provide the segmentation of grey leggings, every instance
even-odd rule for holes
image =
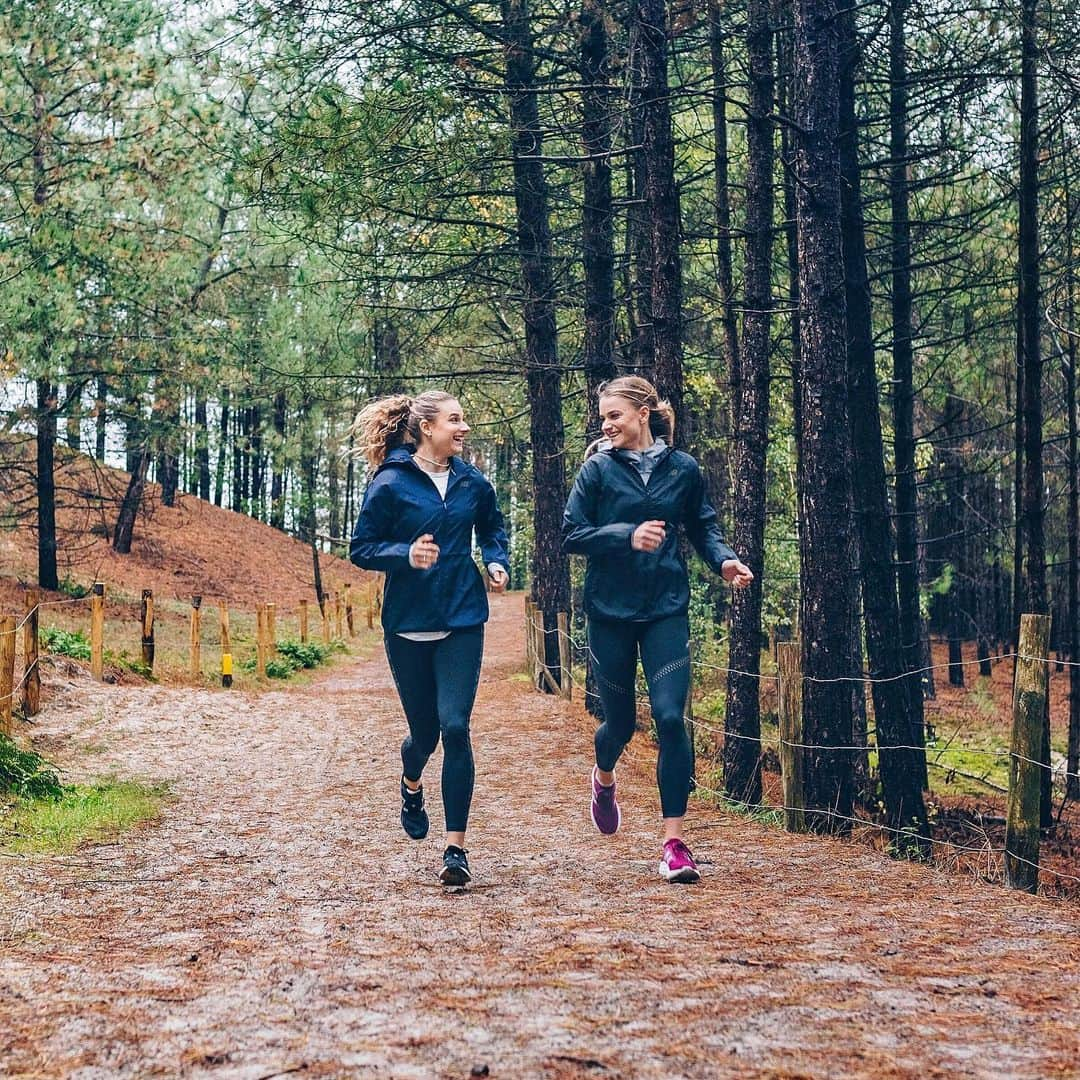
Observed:
[[[446,638],[431,642],[416,642],[391,633],[385,636],[386,653],[409,727],[409,733],[402,744],[401,753],[404,775],[411,780],[419,779],[441,736],[443,743],[442,792],[447,832],[462,832],[466,830],[474,783],[474,766],[469,726],[479,678],[483,648],[483,625],[454,631]]]
[[[596,680],[605,718],[595,733],[596,763],[602,771],[611,771],[636,729],[635,679],[639,651],[648,687],[651,707],[659,742],[657,778],[664,818],[685,815],[692,773],[692,750],[684,722],[684,710],[690,683],[689,632],[687,615],[677,615],[646,622],[618,621],[589,618],[588,642],[594,658]]]

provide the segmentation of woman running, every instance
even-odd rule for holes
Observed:
[[[659,400],[653,384],[634,375],[603,383],[598,394],[603,438],[590,447],[564,510],[563,550],[587,556],[584,605],[588,620],[588,637],[604,719],[595,734],[596,763],[592,772],[590,813],[600,833],[615,834],[622,820],[615,787],[615,764],[636,730],[635,676],[640,652],[659,743],[657,776],[665,832],[659,873],[670,882],[696,882],[701,876],[682,835],[692,772],[692,750],[684,722],[684,708],[690,685],[689,632],[689,580],[677,533],[680,525],[708,566],[737,588],[749,585],[754,574],[722,540],[697,461],[671,446],[674,416],[669,402]]]
[[[373,471],[352,538],[349,558],[360,567],[386,572],[382,616],[386,653],[410,731],[402,744],[401,823],[409,837],[423,840],[429,829],[421,775],[441,736],[443,744],[442,790],[447,841],[439,878],[446,885],[466,885],[471,878],[464,842],[474,782],[474,766],[469,727],[481,666],[484,627],[489,611],[483,579],[472,557],[472,537],[475,530],[493,590],[503,592],[509,580],[507,540],[493,487],[479,470],[459,457],[469,428],[457,399],[443,391],[426,391],[413,398],[402,395],[377,400],[360,411],[351,431]]]

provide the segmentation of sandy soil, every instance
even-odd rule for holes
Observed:
[[[66,858],[0,858],[0,1071],[11,1077],[470,1077],[1080,1077],[1080,907],[1018,894],[938,870],[897,864],[857,844],[785,835],[695,804],[688,837],[707,875],[698,887],[669,886],[656,876],[658,816],[650,747],[642,737],[621,770],[624,829],[602,839],[588,823],[586,799],[591,723],[578,707],[533,693],[520,676],[520,596],[495,601],[475,725],[478,781],[469,845],[476,883],[465,891],[444,891],[435,880],[441,837],[410,842],[397,825],[398,746],[403,723],[382,654],[340,664],[311,686],[256,695],[170,688],[102,687],[72,677],[56,688],[34,736],[77,777],[110,771],[172,781],[175,797],[161,822]],[[438,769],[426,779],[438,823]]]

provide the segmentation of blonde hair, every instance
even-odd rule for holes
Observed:
[[[674,411],[669,401],[659,398],[657,390],[652,383],[642,377],[634,375],[618,376],[599,385],[597,392],[598,399],[605,396],[616,396],[624,398],[637,408],[644,406],[649,408],[649,426],[654,438],[662,438],[671,446],[673,442],[675,419]],[[604,440],[598,438],[586,448],[585,457],[587,459],[594,454]]]
[[[457,400],[445,391],[429,390],[412,397],[403,394],[386,397],[369,403],[357,415],[349,430],[355,441],[354,453],[364,457],[372,469],[381,465],[392,450],[407,443],[418,444],[421,435],[420,426],[422,420],[435,420],[445,402]]]

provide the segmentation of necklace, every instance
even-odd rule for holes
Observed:
[[[442,470],[450,470],[450,462],[443,463],[428,457],[416,450],[414,453],[414,457],[420,458],[421,460]]]

